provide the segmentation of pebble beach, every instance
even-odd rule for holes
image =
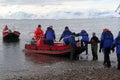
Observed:
[[[111,68],[107,68],[102,65],[102,62],[98,61],[89,61],[85,60],[81,61],[77,60],[79,61],[75,61],[71,60],[73,61],[61,62],[57,63],[48,65],[44,64],[41,66],[32,67],[32,66],[28,68],[32,68],[28,70],[15,71],[11,71],[5,72],[4,73],[0,75],[1,77],[1,79],[0,80],[119,80],[120,78],[120,70],[117,70],[115,64],[117,63],[112,62],[112,66]]]

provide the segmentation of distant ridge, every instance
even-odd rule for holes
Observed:
[[[120,3],[115,11],[116,12],[120,15]]]

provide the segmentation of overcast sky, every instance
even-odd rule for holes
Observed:
[[[20,19],[18,18],[24,19],[24,18],[47,19],[61,19],[66,18],[64,19],[79,18],[99,17],[114,16],[118,16],[118,14],[114,12],[120,3],[120,0],[0,0],[0,17],[3,18],[12,18],[12,19],[16,18]]]

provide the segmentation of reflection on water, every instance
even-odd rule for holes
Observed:
[[[13,43],[9,43],[3,42],[2,47],[1,45],[2,49],[1,57],[0,64],[1,62],[0,68],[1,66],[2,70],[17,70],[23,68],[24,68],[25,59],[24,54],[22,54],[19,42]]]
[[[1,50],[0,57],[0,70],[3,71],[12,71],[25,70],[29,69],[29,67],[38,65],[43,66],[43,64],[46,65],[55,64],[53,63],[64,61],[68,59],[69,58],[64,57],[54,56],[39,54],[31,54],[23,53],[22,51],[24,47],[24,45],[22,41],[18,42],[12,43],[3,42],[1,45],[0,52]]]
[[[29,54],[31,53],[26,53],[26,58],[28,59],[29,57],[29,61],[31,61],[35,63],[36,64],[52,64],[58,62],[60,62],[68,60],[68,57],[62,56],[54,56],[50,55],[38,54],[31,54],[33,53]]]

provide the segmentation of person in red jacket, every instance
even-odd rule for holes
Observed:
[[[38,25],[38,26],[34,32],[34,36],[35,40],[40,40],[38,39],[43,38],[44,34],[44,32],[41,28],[41,25]]]

